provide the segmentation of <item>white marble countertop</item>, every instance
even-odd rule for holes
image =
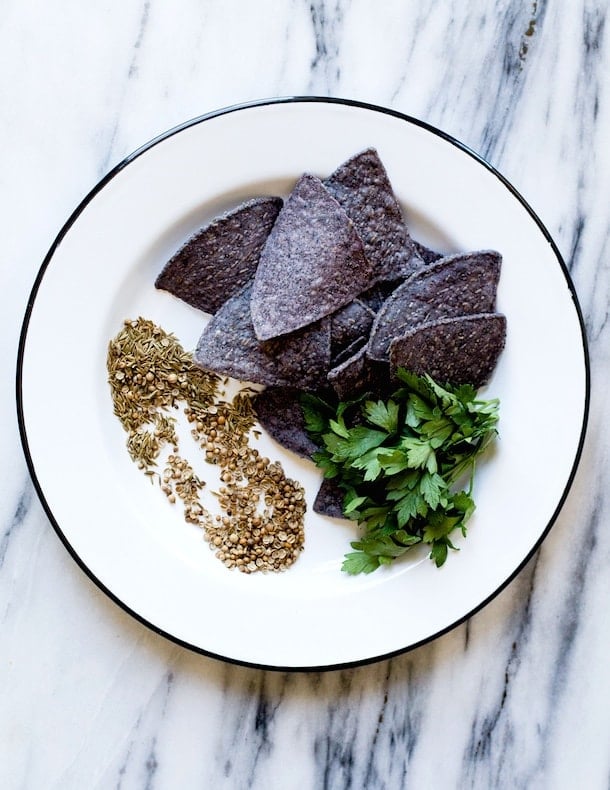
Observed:
[[[610,51],[607,6],[602,0],[451,2],[261,0],[257,2],[201,0],[75,3],[5,0],[2,6],[0,95],[2,99],[0,195],[4,245],[0,344],[7,369],[1,388],[3,474],[0,487],[0,787],[25,790],[55,788],[393,788],[607,788],[610,780],[610,621],[604,614],[610,588],[610,544],[607,469],[610,438],[602,395],[610,368],[608,334],[610,152]],[[127,154],[166,129],[211,110],[251,99],[306,94],[344,97],[389,106],[442,128],[488,159],[521,191],[552,234],[568,265],[582,306],[590,344],[593,382],[588,436],[578,474],[561,514],[545,542],[519,576],[480,613],[441,638],[402,656],[359,668],[307,674],[269,672],[227,664],[190,652],[149,631],[110,601],[75,564],[55,534],[35,494],[24,459],[15,416],[14,371],[20,327],[30,290],[43,258],[64,221],[91,187]]]

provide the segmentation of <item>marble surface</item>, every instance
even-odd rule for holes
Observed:
[[[0,347],[7,369],[1,383],[0,576],[0,787],[14,789],[277,788],[608,788],[610,779],[610,621],[605,614],[610,588],[610,509],[607,474],[610,440],[604,392],[610,371],[608,332],[610,150],[610,50],[608,8],[603,0],[423,2],[352,0],[279,1],[153,0],[87,3],[4,0],[1,7],[0,142],[3,152],[0,185],[3,248]],[[229,665],[194,654],[145,629],[104,596],[73,562],[49,524],[30,482],[17,431],[13,375],[21,321],[37,269],[64,220],[97,180],[131,151],[163,130],[210,110],[251,99],[296,94],[341,96],[390,106],[443,128],[489,159],[520,190],[550,230],[569,266],[584,314],[590,345],[593,380],[588,438],[573,488],[551,534],[520,575],[484,610],[442,638],[403,656],[364,667],[324,673],[275,673]],[[57,372],[69,382],[78,370]]]

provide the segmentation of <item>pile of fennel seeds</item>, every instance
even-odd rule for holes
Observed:
[[[127,448],[131,458],[146,475],[157,482],[170,502],[183,501],[185,520],[202,528],[210,547],[225,565],[245,572],[285,570],[294,563],[303,547],[305,502],[304,491],[299,483],[286,477],[280,464],[271,462],[249,444],[249,433],[255,421],[250,396],[244,389],[229,402],[220,399],[220,377],[196,367],[175,336],[142,317],[135,320],[126,320],[120,332],[108,343],[107,368],[115,412],[127,434]],[[204,451],[206,461],[219,467],[221,486],[215,494],[222,514],[212,515],[201,503],[200,494],[205,485],[188,461],[180,455],[177,421],[170,411],[182,408],[191,427],[191,435]],[[162,471],[157,468],[161,450],[171,448]]]

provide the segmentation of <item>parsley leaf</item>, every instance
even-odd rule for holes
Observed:
[[[345,558],[342,568],[347,573],[354,574],[362,572],[367,573],[377,569],[380,564],[390,564],[393,560],[407,552],[411,547],[421,542],[421,537],[409,534],[403,530],[398,530],[391,536],[382,534],[363,537],[360,541],[356,541],[351,544],[356,551],[348,553]]]
[[[300,403],[304,418],[305,427],[309,434],[317,440],[320,436],[328,430],[329,417],[335,413],[335,409],[320,398],[311,393],[303,392],[300,396]]]
[[[379,558],[362,551],[355,551],[346,554],[342,566],[342,570],[350,575],[354,575],[362,573],[370,573],[376,570],[380,565]]]
[[[437,466],[435,451],[428,440],[415,437],[407,437],[402,440],[402,445],[406,451],[407,461],[409,468],[419,468],[426,469],[430,472],[436,472]]]
[[[385,403],[381,400],[375,401],[367,401],[364,405],[364,413],[369,422],[384,429],[389,433],[393,433],[397,430],[399,409],[396,403],[390,399]]]
[[[421,494],[426,502],[432,509],[436,509],[441,502],[442,495],[447,486],[440,474],[427,472],[421,476],[419,483],[419,489]]]
[[[434,542],[430,553],[430,557],[435,563],[436,567],[441,567],[447,559],[450,543],[445,540],[439,540]],[[452,545],[451,548],[455,548]]]
[[[418,516],[426,516],[428,508],[424,498],[418,491],[408,491],[399,501],[395,509],[398,526],[403,527]]]
[[[387,437],[387,433],[367,428],[364,426],[356,426],[348,431],[346,436],[341,436],[334,433],[325,434],[322,438],[327,449],[330,453],[333,461],[352,461],[358,458],[371,449],[380,445]]]

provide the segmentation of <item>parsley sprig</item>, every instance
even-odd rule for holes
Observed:
[[[475,509],[472,493],[476,460],[497,435],[499,400],[478,400],[476,391],[471,385],[441,386],[430,377],[399,370],[400,387],[386,400],[370,400],[365,396],[349,402],[331,403],[313,394],[304,394],[301,401],[307,431],[320,448],[312,457],[327,478],[334,479],[344,492],[343,509],[345,516],[358,522],[364,528],[361,538],[350,544],[354,551],[347,553],[342,568],[348,574],[369,573],[401,556],[414,546],[422,543],[430,546],[430,557],[439,568],[446,560],[449,549],[455,549],[450,536],[457,530],[466,536],[466,524]]]

